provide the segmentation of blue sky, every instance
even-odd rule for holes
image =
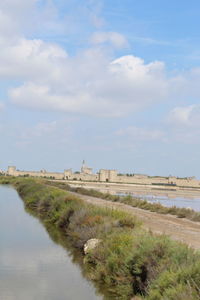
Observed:
[[[1,137],[0,158],[0,169],[6,169],[8,165],[15,165],[20,169],[43,169],[61,171],[66,168],[79,169],[83,159],[96,170],[103,168],[117,169],[121,172],[143,173],[154,175],[200,176],[199,164],[200,142],[200,5],[199,1],[175,1],[93,0],[14,0],[5,0],[0,5],[0,132]]]

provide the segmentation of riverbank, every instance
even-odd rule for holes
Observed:
[[[78,299],[87,300],[105,300],[102,295],[99,287],[92,284],[84,272],[84,266],[82,257],[78,251],[71,247],[65,235],[53,225],[43,226],[42,222],[37,220],[31,210],[25,209],[22,201],[15,189],[9,186],[0,185],[0,300],[42,300],[46,299],[51,300],[68,300]]]
[[[108,207],[112,209],[118,209],[123,210],[132,214],[137,217],[143,222],[143,226],[146,230],[150,230],[156,234],[164,234],[175,240],[183,242],[194,249],[200,250],[200,223],[199,221],[200,213],[189,209],[174,207],[176,206],[167,208],[157,203],[150,203],[144,200],[139,199],[129,196],[125,197],[121,197],[116,195],[112,195],[107,193],[102,193],[93,189],[88,190],[84,188],[75,188],[60,182],[50,182],[46,182],[51,185],[59,187],[62,189],[73,192],[71,193],[80,196],[80,198],[88,203],[91,203],[99,206]]]
[[[104,284],[112,293],[118,299],[129,299],[135,295],[142,299],[156,300],[159,299],[200,299],[199,294],[200,272],[200,255],[185,245],[175,242],[163,235],[157,236],[143,230],[137,220],[130,214],[126,212],[103,207],[98,207],[83,201],[77,196],[56,187],[51,187],[47,185],[45,181],[33,179],[15,178],[1,178],[0,183],[12,184],[17,190],[24,201],[26,207],[35,213],[45,224],[52,224],[57,228],[63,232],[70,241],[72,245],[82,252],[85,242],[92,238],[96,238],[101,241],[97,247],[85,256],[84,261],[87,265],[90,273],[91,279]]]

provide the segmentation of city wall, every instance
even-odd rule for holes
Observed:
[[[30,176],[31,177],[42,177],[47,178],[58,179],[60,180],[65,179],[63,173],[52,172],[48,172],[44,170],[38,171],[21,171],[16,169],[16,167],[8,167],[8,169],[7,174],[13,176],[17,176],[26,177]]]
[[[70,169],[66,170],[62,173],[54,172],[48,172],[44,170],[33,172],[35,171],[22,171],[18,170],[14,167],[8,167],[7,175],[18,176],[24,176],[48,178],[52,179],[61,180],[68,180],[101,182],[120,183],[128,184],[149,185],[174,186],[183,187],[189,187],[200,188],[200,181],[192,177],[185,178],[169,177],[153,177],[145,175],[132,175],[134,174],[128,175],[118,174],[117,170],[110,170],[102,169],[96,174],[92,174],[92,169],[85,166],[82,167],[80,172],[74,172]]]

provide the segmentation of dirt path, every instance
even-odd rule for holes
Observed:
[[[174,216],[170,215],[165,215],[153,212],[148,211],[141,209],[132,207],[128,205],[121,203],[112,202],[97,198],[89,196],[81,195],[82,194],[72,193],[78,195],[82,199],[88,203],[100,206],[113,208],[114,209],[120,209],[128,212],[138,217],[143,223],[145,228],[157,234],[164,234],[169,235],[172,239],[177,240],[183,242],[187,244],[191,247],[195,249],[200,249],[200,222],[193,222],[189,220],[185,219],[180,219]]]

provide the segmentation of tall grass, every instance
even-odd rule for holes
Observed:
[[[11,184],[15,187],[24,201],[26,208],[30,210],[43,221],[46,225],[50,224],[62,231],[70,242],[72,246],[82,252],[85,242],[91,238],[97,238],[101,240],[98,246],[87,254],[84,259],[84,263],[88,266],[88,271],[91,275],[90,278],[95,281],[104,286],[111,292],[115,299],[124,300],[131,299],[134,295],[139,299],[158,300],[163,299],[175,300],[177,299],[186,300],[200,299],[200,254],[190,249],[185,245],[172,241],[167,236],[156,236],[143,230],[137,220],[127,213],[106,208],[96,207],[92,205],[86,204],[76,196],[59,188],[47,185],[45,181],[32,179],[11,178],[9,179],[0,179],[0,183]]]

